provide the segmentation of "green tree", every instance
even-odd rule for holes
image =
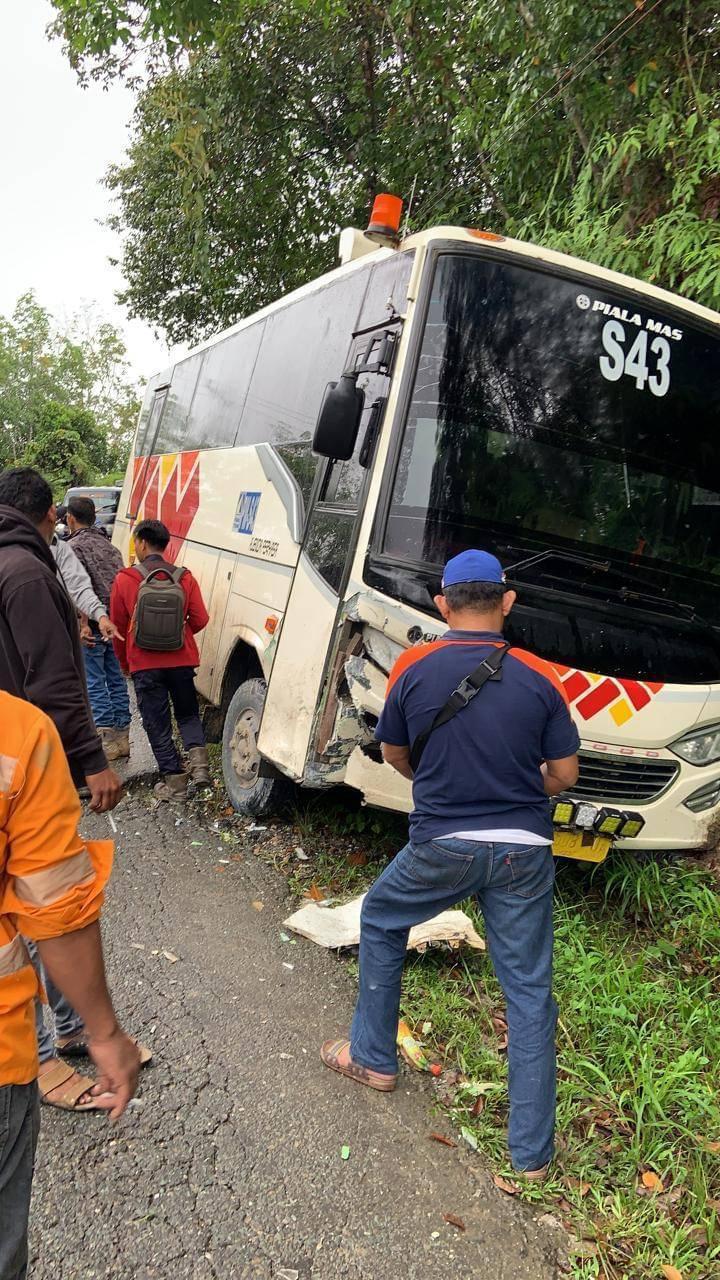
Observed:
[[[162,326],[173,339],[195,338],[234,319],[330,265],[338,226],[364,221],[372,193],[383,188],[414,195],[410,226],[448,221],[488,226],[591,258],[716,305],[720,304],[720,130],[717,124],[720,29],[710,0],[610,0],[602,6],[579,5],[573,0],[387,0],[233,0],[54,0],[69,56],[81,75],[112,76],[144,71],[128,162],[112,169],[108,181],[117,198],[116,226],[124,233],[125,300],[134,313]]]
[[[122,339],[114,327],[97,315],[92,307],[83,309],[62,331],[30,292],[20,298],[11,317],[0,319],[0,466],[29,462],[47,471],[61,486],[95,478],[124,466],[139,408]]]

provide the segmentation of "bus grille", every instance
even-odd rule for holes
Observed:
[[[646,802],[656,799],[669,787],[679,772],[679,765],[667,759],[650,759],[581,751],[579,755],[580,769],[578,782],[569,794],[582,799],[616,802],[629,804]]]

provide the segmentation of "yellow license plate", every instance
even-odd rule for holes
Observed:
[[[553,846],[553,852],[555,856],[565,857],[597,863],[604,862],[612,842],[610,838],[590,832],[576,831],[559,831],[554,835]]]

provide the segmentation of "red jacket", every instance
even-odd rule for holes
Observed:
[[[204,629],[210,619],[198,584],[187,569],[180,579],[186,598],[186,616],[185,641],[182,649],[166,652],[143,650],[136,645],[131,625],[140,586],[143,580],[138,569],[131,567],[119,572],[113,583],[110,599],[110,617],[125,640],[113,640],[115,651],[123,671],[132,673],[143,670],[189,666],[196,667],[199,663],[199,655],[194,635]],[[151,566],[155,559],[162,561],[163,557],[158,555],[146,557]]]

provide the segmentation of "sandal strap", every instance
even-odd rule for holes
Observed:
[[[62,1062],[58,1062],[51,1070],[44,1072],[38,1076],[38,1086],[41,1096],[45,1097],[48,1093],[66,1083],[74,1074],[73,1068]]]
[[[74,1108],[82,1096],[90,1091],[94,1087],[95,1081],[89,1078],[80,1076],[76,1084],[69,1086],[64,1092],[62,1096],[62,1101]]]

